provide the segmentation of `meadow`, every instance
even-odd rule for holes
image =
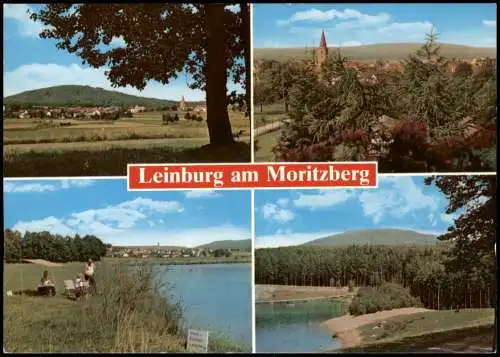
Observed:
[[[27,119],[4,119],[4,175],[12,177],[27,176],[53,176],[62,175],[66,176],[101,175],[125,175],[127,162],[245,162],[250,160],[250,151],[248,143],[250,135],[250,121],[243,113],[229,111],[233,131],[237,142],[231,150],[227,148],[217,149],[206,147],[209,142],[205,113],[201,113],[202,121],[183,120],[183,113],[177,112],[181,120],[165,125],[162,120],[162,115],[168,112],[152,112],[138,113],[132,118],[121,118],[116,121],[86,121],[62,119],[53,120]]]
[[[160,289],[169,289],[168,285],[159,285],[151,265],[141,264],[132,269],[127,265],[105,260],[96,264],[97,294],[86,299],[72,300],[64,296],[63,280],[72,279],[83,270],[83,263],[67,263],[60,266],[48,267],[32,264],[4,264],[4,348],[10,352],[139,352],[145,353],[164,352],[185,352],[186,332],[182,325],[183,307],[179,302],[168,299],[159,294]],[[16,293],[34,290],[44,270],[48,270],[51,277],[55,282],[57,293],[55,297],[37,297]],[[221,336],[212,333],[209,343],[209,352],[239,352],[244,348]],[[14,291],[14,296],[6,296],[6,290]]]

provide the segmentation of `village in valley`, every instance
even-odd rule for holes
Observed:
[[[162,258],[166,259],[199,258],[241,258],[245,257],[249,258],[250,254],[250,248],[206,248],[198,247],[194,248],[176,247],[162,247],[159,243],[155,246],[145,247],[134,247],[112,246],[107,248],[106,256],[114,258]]]
[[[254,133],[256,161],[266,162],[275,161],[378,161],[380,172],[486,171],[495,167],[496,97],[496,62],[495,49],[440,43],[440,35],[433,27],[421,35],[421,43],[380,43],[358,46],[329,46],[325,30],[321,31],[315,48],[254,48]],[[330,42],[337,43],[333,32],[330,36]]]

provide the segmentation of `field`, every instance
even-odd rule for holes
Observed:
[[[237,143],[231,150],[224,148],[220,150],[202,146],[209,144],[206,120],[200,122],[183,120],[166,125],[162,125],[162,114],[167,112],[148,112],[138,114],[131,118],[121,118],[116,121],[38,120],[40,119],[4,119],[4,174],[11,177],[28,176],[125,175],[126,163],[145,162],[249,162],[250,152],[248,142],[250,134],[250,122],[241,112],[230,112],[233,133],[238,134]],[[180,118],[184,117],[178,112]]]
[[[350,47],[342,47],[341,49],[344,56],[351,59],[361,61],[374,61],[378,60],[397,61],[406,59],[409,52],[414,52],[422,45],[418,43],[398,43],[394,44],[379,44]],[[311,59],[311,48],[309,48],[307,53],[305,48],[257,48],[253,50],[254,60],[276,60],[281,61],[289,59]],[[442,44],[442,55],[449,58],[471,59],[474,58],[485,57],[496,58],[496,48],[484,48],[447,44]],[[337,48],[330,47],[328,52],[334,53]]]
[[[401,352],[419,351],[424,352],[433,350],[445,352],[450,351],[491,351],[492,341],[494,334],[494,309],[467,309],[458,311],[450,310],[417,312],[409,315],[405,314],[391,318],[375,319],[370,323],[364,324],[349,331],[351,336],[347,336],[351,343],[345,344],[344,352],[378,352],[382,351]],[[344,321],[341,326],[347,326]]]
[[[83,263],[68,263],[58,267],[48,267],[32,264],[4,264],[4,348],[11,352],[178,352],[185,351],[185,334],[177,325],[179,313],[172,303],[167,305],[154,294],[151,271],[144,267],[125,272],[122,265],[105,261],[96,263],[96,275],[98,294],[86,300],[71,300],[63,296],[63,280],[72,279],[83,270]],[[35,289],[42,272],[47,269],[56,284],[57,295],[53,297],[37,297],[15,294],[17,292]],[[239,347],[222,338],[212,338],[209,344],[209,351],[216,352],[238,351]],[[6,290],[14,291],[14,296],[6,296]]]
[[[262,108],[262,113],[259,106],[255,106],[254,119],[254,131],[256,144],[255,151],[255,162],[270,162],[274,161],[274,155],[272,150],[276,144],[281,132],[279,129],[268,131],[266,130],[261,134],[259,128],[265,128],[266,126],[270,126],[274,123],[288,118],[284,111],[284,107],[282,103],[275,103],[277,104],[263,105]]]

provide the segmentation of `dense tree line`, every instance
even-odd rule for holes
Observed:
[[[277,100],[284,101],[289,119],[274,150],[276,158],[282,161],[325,161],[374,160],[379,162],[379,169],[383,172],[402,172],[460,170],[466,171],[492,169],[495,165],[494,149],[496,145],[496,61],[490,59],[482,60],[474,71],[470,63],[460,62],[454,71],[450,69],[453,63],[441,57],[436,35],[431,33],[422,49],[401,64],[402,71],[388,71],[379,64],[373,70],[373,76],[364,76],[346,65],[346,60],[340,53],[328,59],[319,72],[309,61],[264,62],[258,72],[254,96],[258,105]]]
[[[427,184],[434,183],[449,200],[447,214],[460,213],[446,234],[439,237],[443,244],[415,246],[389,246],[355,245],[344,247],[304,246],[264,249],[256,249],[255,254],[255,280],[257,284],[299,285],[320,286],[348,286],[350,281],[357,286],[375,287],[387,282],[399,284],[410,291],[413,296],[418,297],[425,307],[437,309],[452,308],[496,307],[496,258],[494,247],[496,240],[496,176],[439,176],[426,179]]]
[[[91,235],[86,235],[82,237],[75,235],[74,237],[68,236],[64,236],[47,232],[25,232],[24,235],[17,231],[6,229],[4,232],[4,261],[8,263],[15,263],[22,262],[23,259],[42,259],[54,262],[86,261],[90,259],[97,261],[106,254],[107,246],[98,237]]]

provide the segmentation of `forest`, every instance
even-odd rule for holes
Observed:
[[[78,235],[72,236],[64,236],[47,232],[26,232],[23,234],[14,230],[6,229],[4,232],[4,262],[9,263],[20,263],[24,259],[42,259],[50,261],[63,263],[68,262],[82,262],[91,259],[98,261],[105,255],[108,245],[104,244],[102,240],[95,236],[91,235],[86,235],[82,237]]]
[[[402,289],[408,289],[411,295],[419,300],[424,307],[436,309],[496,307],[496,257],[494,246],[496,239],[496,176],[442,176],[426,178],[426,185],[435,184],[449,201],[447,213],[462,212],[447,232],[437,238],[444,243],[433,245],[401,245],[397,246],[357,245],[338,247],[312,246],[297,246],[257,249],[255,253],[255,284],[264,284],[315,286],[385,287],[381,289],[360,290],[360,294],[373,298],[386,291],[391,294],[396,289],[386,284],[397,284]]]
[[[437,34],[431,32],[421,49],[400,64],[401,70],[387,70],[388,65],[379,60],[368,73],[359,73],[339,51],[328,59],[318,71],[312,60],[262,61],[255,77],[254,97],[257,114],[259,106],[282,102],[288,119],[283,122],[281,133],[273,149],[276,161],[378,161],[380,172],[490,171],[496,167],[496,59],[482,59],[474,64],[441,57]]]

